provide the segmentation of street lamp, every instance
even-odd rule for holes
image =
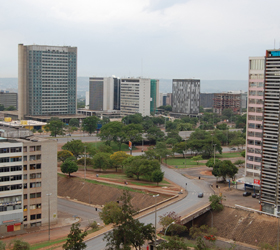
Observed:
[[[215,148],[216,144],[213,144],[214,148],[214,166],[215,164]]]
[[[86,146],[84,146],[85,151],[84,162],[84,179],[86,179]]]
[[[165,236],[168,229],[172,224],[175,224],[174,220],[173,222],[168,225],[165,231],[164,236]]]
[[[49,242],[50,240],[50,196],[53,194],[51,193],[45,195],[49,196],[48,197],[48,217],[49,231]]]
[[[156,204],[157,198],[159,195],[158,193],[157,195],[153,195],[153,196],[155,199],[155,244],[154,242],[156,248],[156,242],[157,238],[156,231],[157,217],[157,212],[156,207],[157,209],[157,202]]]

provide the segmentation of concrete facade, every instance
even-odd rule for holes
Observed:
[[[264,82],[264,67],[265,57],[250,57],[249,60],[248,101],[247,120],[246,147],[245,172],[245,176],[254,183],[254,179],[260,180],[261,168],[262,147],[263,127],[263,104]]]
[[[14,106],[17,110],[18,108],[18,94],[16,93],[10,93],[0,92],[0,104],[3,104],[5,108],[7,108],[11,106]]]
[[[89,109],[92,110],[101,111],[105,111],[109,112],[113,110],[119,110],[120,108],[120,79],[119,79],[115,77],[90,77],[89,80]]]
[[[147,78],[122,78],[120,88],[120,106],[121,116],[125,116],[137,113],[141,113],[143,117],[144,116],[150,116],[151,110],[154,110],[155,106],[154,105],[159,105],[159,81]],[[152,108],[151,107],[152,102],[154,104]],[[150,91],[153,90],[153,93]]]
[[[61,46],[23,45],[19,43],[18,48],[18,115],[19,119],[23,119],[27,116],[46,116],[71,115],[76,114],[77,100],[77,47]]]
[[[196,115],[199,113],[200,99],[200,80],[196,79],[173,79],[172,84],[172,112],[177,113],[181,113],[191,115]]]
[[[33,136],[31,131],[23,129],[17,129],[4,127],[0,127],[1,134],[0,143],[0,227],[0,231],[1,235],[13,235],[21,232],[26,228],[43,226],[48,224],[49,214],[50,207],[50,220],[51,224],[56,223],[57,219],[57,141],[40,138]],[[47,194],[51,194],[49,197]]]

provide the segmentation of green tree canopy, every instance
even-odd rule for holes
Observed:
[[[164,172],[161,172],[163,171],[156,169],[158,170],[153,171],[152,174],[152,181],[157,183],[157,187],[158,185],[158,183],[162,181],[163,181],[164,176]]]
[[[0,111],[4,111],[5,107],[3,104],[0,104]]]
[[[85,118],[82,123],[82,129],[87,132],[91,135],[97,128],[97,124],[99,120],[99,118],[95,116],[91,116],[86,118]]]
[[[132,206],[130,202],[131,200],[131,196],[128,191],[124,191],[122,196],[119,198],[121,206],[121,212],[114,222],[113,230],[106,234],[104,238],[107,242],[106,247],[107,250],[113,250],[120,249],[129,250],[133,247],[137,250],[141,249],[145,241],[153,239],[155,230],[151,223],[146,225],[138,220],[133,218],[135,211]]]
[[[211,201],[210,207],[211,205],[212,210],[216,211],[220,211],[223,210],[224,207],[221,202],[222,202],[223,198],[221,196],[215,195],[211,195],[209,198],[210,203]]]
[[[224,160],[219,162],[213,167],[212,174],[217,177],[222,177],[225,182],[227,176],[228,176],[234,180],[235,176],[238,171],[238,169],[231,161],[227,160]]]
[[[128,141],[131,141],[132,143],[139,142],[142,140],[142,132],[143,128],[141,124],[130,124],[126,126],[124,126],[123,131],[125,133],[127,142]]]
[[[121,212],[121,208],[118,203],[114,201],[110,201],[105,204],[102,210],[99,214],[99,215],[101,219],[104,223],[106,225],[110,224],[111,223],[117,223],[119,217]]]
[[[112,163],[110,159],[110,154],[106,153],[98,152],[99,153],[95,154],[93,158],[92,158],[94,166],[93,165],[94,169],[96,169],[105,170],[111,167],[112,165]]]
[[[160,141],[164,140],[165,135],[164,132],[161,131],[160,128],[156,127],[157,126],[154,126],[150,127],[147,131],[146,138],[149,140],[150,144],[154,144],[155,143],[158,141]]]
[[[27,242],[23,241],[19,239],[15,239],[11,241],[9,245],[9,249],[14,250],[30,250],[30,244]]]
[[[85,152],[85,144],[80,140],[76,140],[72,139],[72,140],[67,142],[67,143],[62,146],[63,151],[64,150],[67,150],[71,152],[74,156],[76,159]]]
[[[51,136],[63,135],[65,134],[64,131],[65,124],[61,121],[58,119],[52,119],[54,120],[50,120],[50,122],[45,125],[45,129],[48,133],[49,131],[51,132]]]
[[[63,151],[59,151],[58,150],[57,155],[58,160],[63,162],[68,158],[69,158],[73,157],[73,153],[69,152],[71,151],[65,150],[61,150]]]
[[[198,154],[201,154],[203,158],[210,158],[214,153],[214,147],[216,152],[217,150],[220,154],[222,153],[222,149],[221,144],[215,135],[212,136],[209,132],[203,130],[197,129],[190,136],[190,137],[187,141],[187,148],[191,148],[190,149]],[[214,146],[215,143],[215,148]]]
[[[172,150],[174,153],[183,154],[183,157],[185,157],[185,153],[188,149],[188,145],[187,145],[186,141],[184,141],[182,142],[176,143],[172,149]]]
[[[125,159],[126,159],[131,156],[127,154],[123,151],[118,151],[116,152],[111,155],[110,154],[110,159],[112,160],[115,166],[116,170],[116,172],[118,167],[123,167],[123,163]]]
[[[166,234],[177,235],[186,231],[187,231],[187,227],[183,225],[183,224],[181,221],[181,216],[180,216],[176,213],[174,211],[163,214],[162,216],[158,216],[160,217],[160,221],[159,222],[161,226],[162,226],[164,231],[168,228]],[[174,224],[171,223],[175,222],[174,223]]]
[[[123,123],[116,121],[112,121],[114,122],[110,122],[102,126],[102,127],[98,136],[103,142],[104,140],[106,144],[110,146],[112,141],[113,141],[119,144],[120,147],[123,141],[125,136],[123,132],[123,127],[124,127]],[[123,140],[119,140],[122,138],[123,138]]]
[[[61,170],[64,174],[65,173],[69,174],[69,178],[72,172],[73,173],[78,171],[78,168],[77,163],[72,160],[68,158],[68,160],[67,158],[61,166]]]
[[[160,170],[160,165],[158,161],[156,160],[150,160],[146,159],[141,156],[133,156],[135,157],[130,157],[128,158],[123,162],[125,166],[125,172],[128,177],[131,177],[136,176],[139,181],[140,176],[151,176],[154,170]]]
[[[80,228],[80,224],[78,223],[74,223],[71,227],[70,232],[67,237],[66,243],[64,244],[63,245],[63,249],[68,250],[79,250],[86,249],[87,245],[83,242],[85,237],[87,236],[87,232],[82,232],[82,230]]]
[[[16,110],[16,107],[12,106],[9,106],[9,107],[4,110],[10,111],[12,111]]]
[[[79,127],[79,120],[76,118],[71,118],[69,121],[69,126],[74,127]]]

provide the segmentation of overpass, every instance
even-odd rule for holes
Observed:
[[[210,203],[205,205],[204,205],[201,207],[189,213],[185,216],[181,218],[181,222],[184,224],[186,224],[191,221],[205,213],[211,210]]]

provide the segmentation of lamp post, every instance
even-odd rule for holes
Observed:
[[[168,225],[165,231],[164,236],[165,236],[168,229],[172,224],[175,224],[174,220],[173,222]]]
[[[51,193],[45,195],[49,196],[48,197],[48,217],[49,231],[49,242],[50,240],[50,196],[53,194]]]
[[[84,162],[84,179],[86,179],[86,146],[84,146],[85,151]]]
[[[216,144],[213,144],[214,148],[214,166],[215,164],[215,148]]]
[[[157,206],[157,202],[156,204],[157,198],[159,195],[158,193],[157,195],[153,195],[153,196],[155,199],[155,238],[154,245],[156,248],[156,242],[157,238],[156,231],[157,217],[157,208],[156,210]]]

